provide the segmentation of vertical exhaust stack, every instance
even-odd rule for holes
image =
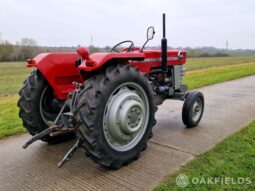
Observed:
[[[166,36],[166,31],[165,27],[166,29],[165,22],[165,13],[163,13],[163,37],[161,41],[161,49],[162,65],[162,70],[165,74],[166,73],[168,72],[167,59],[167,40],[165,36]]]

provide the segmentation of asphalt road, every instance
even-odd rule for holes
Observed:
[[[40,190],[44,191],[51,190],[149,190],[165,177],[178,169],[192,159],[198,154],[206,151],[222,140],[240,129],[255,118],[255,76],[245,78],[206,87],[199,89],[205,94],[206,104],[204,116],[199,126],[192,129],[186,129],[182,123],[181,116],[182,102],[178,101],[167,101],[159,107],[156,118],[158,122],[154,130],[154,136],[149,142],[147,150],[142,153],[140,159],[116,171],[109,171],[99,166],[85,156],[82,151],[78,151],[70,162],[69,162],[61,169],[57,168],[57,164],[72,145],[74,141],[56,145],[49,145],[39,141],[23,151],[22,146],[30,136],[28,135],[15,136],[0,141],[0,191],[25,190]]]

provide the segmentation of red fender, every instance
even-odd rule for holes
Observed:
[[[73,83],[71,82],[77,82],[81,83],[83,81],[80,77],[79,71],[75,65],[75,61],[80,57],[78,54],[74,53],[45,53],[37,55],[35,58],[31,59],[33,60],[28,60],[28,62],[27,66],[30,67],[34,66],[35,67],[39,70],[46,79],[51,86],[53,88],[55,97],[61,100],[63,100],[67,99],[67,96],[69,92],[75,89],[75,86],[71,84]]]

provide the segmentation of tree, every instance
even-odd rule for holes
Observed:
[[[18,44],[20,50],[19,51],[19,59],[23,60],[27,60],[26,59],[34,57],[37,53],[38,52],[38,48],[37,44],[35,40],[30,38],[22,38],[20,42]]]
[[[1,41],[0,44],[0,61],[10,61],[12,60],[12,56],[14,48],[12,44],[10,42],[6,41]]]
[[[29,47],[37,46],[37,44],[35,40],[31,38],[22,38],[20,42],[21,47],[22,46]]]
[[[90,53],[96,53],[101,52],[101,49],[93,46],[92,45],[88,47]]]

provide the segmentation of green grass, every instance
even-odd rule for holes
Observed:
[[[31,68],[27,68],[25,63],[23,62],[0,62],[0,96],[13,94],[17,94],[20,89],[22,86],[23,82],[31,71],[34,70]]]
[[[241,191],[246,190],[255,191],[255,121],[254,121],[240,131],[229,137],[217,145],[212,149],[204,154],[200,155],[195,159],[193,160],[169,177],[155,188],[155,191],[170,191],[187,190],[191,191],[200,190],[215,190],[219,191],[228,190],[239,190]],[[233,180],[237,181],[238,177],[247,178],[251,179],[251,184],[245,184],[241,185],[235,184],[195,184],[190,181],[194,178],[202,179],[213,178],[217,177],[224,178],[228,177],[233,179]],[[176,183],[176,177],[181,174],[185,174],[189,178],[190,182],[185,188],[178,187]]]
[[[25,132],[25,130],[22,125],[21,121],[18,116],[18,109],[17,104],[18,96],[10,96],[5,97],[0,97],[0,138],[2,138],[6,136],[17,134]]]

